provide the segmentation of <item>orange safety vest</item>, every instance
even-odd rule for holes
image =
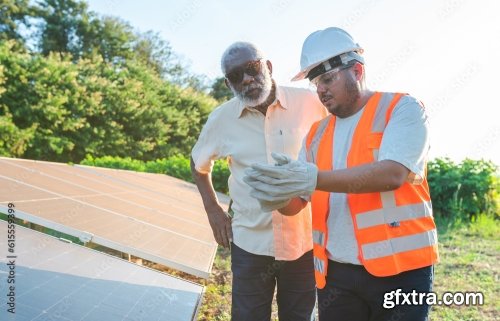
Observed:
[[[426,176],[420,185],[413,185],[407,182],[394,191],[356,194],[348,192],[347,199],[353,223],[355,235],[358,245],[358,258],[369,273],[379,277],[395,275],[402,272],[432,265],[438,261],[437,235],[436,228],[432,215],[432,207]],[[384,131],[394,108],[403,95],[399,93],[383,93],[377,92],[368,100],[354,133],[347,159],[347,168],[376,162],[378,158],[378,152]],[[313,221],[313,246],[316,283],[318,288],[323,288],[326,283],[328,260],[326,249],[328,234],[327,220],[329,213],[329,201],[330,193],[316,190],[312,195],[311,201]],[[320,170],[332,171],[332,154],[336,116],[330,116],[312,125],[306,139],[307,161],[314,162]],[[350,188],[354,192],[368,177],[359,177]]]

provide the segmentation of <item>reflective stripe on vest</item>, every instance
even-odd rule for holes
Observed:
[[[320,121],[318,125],[314,124],[313,127],[314,131],[315,131],[314,135],[312,139],[307,145],[311,147],[306,150],[306,157],[307,161],[313,163],[317,163],[315,158],[319,147],[319,143],[321,138],[322,137],[330,119],[331,119],[332,115],[327,116],[327,117]]]
[[[420,203],[400,206],[388,207],[384,204],[384,208],[365,212],[356,215],[357,228],[360,229],[366,228],[382,224],[390,224],[396,222],[400,222],[422,217],[428,217],[432,216],[432,207],[431,202],[423,201],[425,202]],[[389,192],[384,192],[384,194]]]
[[[313,230],[313,243],[321,246],[325,246],[327,244],[324,244],[325,240],[326,240],[325,235],[326,234],[322,232],[317,230]]]
[[[364,260],[368,260],[388,256],[404,252],[422,248],[437,244],[437,237],[436,230],[434,229],[422,233],[388,239],[383,241],[366,244],[361,246]]]
[[[325,266],[325,265],[324,261],[316,257],[314,257],[314,266],[315,270],[322,274],[326,275]]]
[[[376,276],[387,276],[433,264],[438,260],[436,228],[432,216],[432,208],[426,177],[421,185],[404,184],[395,191],[375,193],[348,193],[347,198],[353,221],[355,235],[358,242],[360,261],[370,273]],[[375,93],[367,102],[353,136],[347,160],[347,168],[378,161],[378,152],[385,128],[389,121],[393,111],[403,94],[385,93]],[[323,288],[326,283],[326,275],[328,262],[326,254],[326,245],[328,237],[327,221],[329,210],[329,193],[317,191],[312,196],[314,253],[315,257],[315,275],[318,288]],[[334,137],[335,117],[330,116],[313,125],[306,139],[307,160],[316,163],[320,170],[332,170],[332,154]],[[360,181],[353,183],[352,190],[358,188],[364,183]]]

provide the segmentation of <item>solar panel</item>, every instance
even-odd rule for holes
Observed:
[[[165,175],[99,168],[86,166],[73,166],[56,163],[6,158],[0,158],[0,211],[5,213],[7,202],[15,203],[17,217],[105,246],[183,271],[204,278],[209,276],[217,247],[199,196],[194,185]],[[219,199],[227,205],[228,198],[224,195],[219,195]]]
[[[82,246],[65,242],[51,236],[19,226],[15,226],[15,283],[7,283],[9,273],[7,256],[14,254],[7,252],[7,237],[0,237],[0,287],[2,295],[0,297],[0,320],[83,320],[87,321],[142,320],[167,320],[171,321],[194,320],[203,292],[203,286],[177,278]],[[14,285],[14,301],[15,315],[7,311],[13,305],[7,305],[8,285]],[[0,220],[0,229],[2,235],[7,235],[7,223]]]

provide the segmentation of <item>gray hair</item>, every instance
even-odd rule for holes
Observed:
[[[225,66],[226,61],[236,56],[239,52],[247,50],[253,53],[255,57],[255,59],[263,59],[264,57],[263,53],[253,44],[248,42],[236,42],[232,44],[224,51],[224,52],[221,59],[221,69],[223,74],[225,74],[226,73]]]

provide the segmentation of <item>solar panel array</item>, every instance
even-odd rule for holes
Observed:
[[[5,158],[0,157],[0,211],[7,213],[7,205],[10,201],[15,204],[17,217],[78,237],[85,241],[89,241],[186,272],[206,279],[210,273],[217,247],[198,193],[194,185],[165,175],[74,165],[28,160]],[[219,195],[219,199],[227,205],[229,199],[224,195]]]
[[[18,320],[103,321],[154,320],[185,321],[194,319],[202,297],[203,287],[199,285],[95,251],[85,247],[64,242],[56,238],[16,225],[15,232],[15,283],[7,283],[9,273],[7,253],[7,237],[0,237],[0,293],[0,320]],[[13,305],[7,305],[8,286],[15,285],[14,295],[14,314],[7,311]],[[7,235],[7,222],[0,221],[0,235]]]

